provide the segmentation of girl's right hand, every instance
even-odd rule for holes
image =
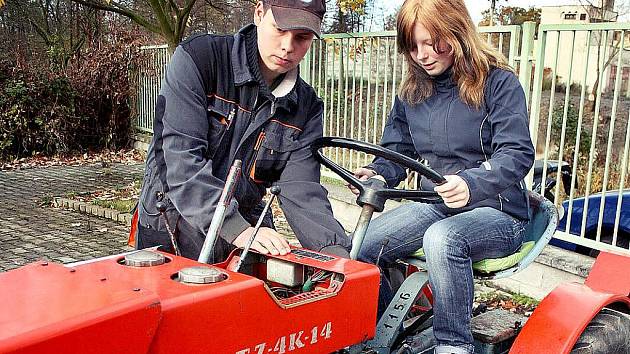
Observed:
[[[360,180],[364,181],[367,180],[372,177],[377,175],[377,173],[373,170],[367,168],[361,167],[357,168],[354,172],[354,176]],[[346,186],[351,190],[353,194],[358,195],[359,195],[359,190],[355,187],[347,183]]]

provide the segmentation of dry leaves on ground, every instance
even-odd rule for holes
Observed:
[[[7,162],[0,162],[0,171],[4,171],[19,170],[38,167],[87,165],[99,163],[106,165],[113,163],[119,163],[130,164],[142,162],[144,161],[143,153],[133,149],[113,151],[91,152],[82,154],[72,155],[62,155],[50,157],[46,156],[38,155],[28,158],[17,159]]]

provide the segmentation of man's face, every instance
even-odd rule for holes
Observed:
[[[270,9],[265,12],[260,1],[256,7],[254,13],[254,22],[258,28],[258,48],[261,61],[261,70],[264,78],[268,85],[278,76],[291,70],[297,67],[310,47],[314,36],[313,32],[306,30],[282,30],[277,27],[276,22]]]

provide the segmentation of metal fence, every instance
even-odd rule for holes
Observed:
[[[566,217],[570,226],[576,198],[613,190],[619,194],[614,225],[610,226],[604,220],[604,200],[599,200],[597,231],[586,229],[584,215],[579,236],[569,233],[568,228],[556,235],[563,240],[597,249],[611,249],[629,253],[627,243],[617,247],[606,244],[630,237],[621,233],[618,226],[621,218],[621,191],[628,187],[628,166],[630,137],[630,77],[630,23],[609,23],[578,25],[538,25],[538,40],[534,39],[537,26],[532,22],[520,26],[481,27],[479,31],[508,58],[510,65],[515,68],[526,94],[530,110],[530,127],[538,158],[545,160],[565,160],[571,163],[573,180],[569,194],[565,194],[559,183],[553,192],[556,206],[566,200],[570,211]],[[406,72],[405,62],[397,50],[394,32],[324,35],[321,40],[315,41],[300,68],[302,77],[313,86],[324,102],[324,135],[346,137],[378,144],[398,88]],[[138,129],[151,132],[154,104],[167,60],[166,46],[142,48],[148,53],[147,60],[140,69],[138,99]],[[326,153],[332,160],[350,170],[369,163],[371,156],[332,147]],[[415,185],[414,175],[410,175],[403,188]],[[543,185],[549,177],[546,169],[543,173]],[[324,175],[333,176],[324,170]]]
[[[624,71],[630,70],[630,23],[601,23],[575,26],[559,25],[540,25],[538,31],[539,37],[536,49],[536,59],[530,117],[530,126],[533,140],[543,160],[569,161],[572,165],[570,191],[567,196],[559,183],[553,191],[557,205],[563,200],[568,206],[565,229],[556,233],[555,237],[574,243],[598,249],[612,249],[628,251],[628,240],[630,235],[618,227],[625,211],[630,216],[630,206],[622,206],[622,193],[629,186],[628,165],[630,138],[630,78],[621,76]],[[594,229],[587,226],[587,219],[597,215],[597,225]],[[608,202],[602,196],[609,191],[614,194]],[[575,230],[573,225],[579,225],[579,236],[574,236]],[[543,185],[548,177],[546,169],[543,173]],[[581,213],[581,220],[573,220],[576,213]]]
[[[154,116],[155,103],[158,97],[161,81],[164,76],[169,57],[167,44],[157,46],[145,46],[141,47],[142,56],[138,69],[135,73],[137,78],[136,109],[137,114],[135,120],[135,124],[137,129],[143,132],[152,133]]]

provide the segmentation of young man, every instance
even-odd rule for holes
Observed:
[[[229,249],[245,245],[262,210],[262,200],[266,187],[276,184],[281,187],[279,203],[303,247],[347,258],[350,242],[341,226],[333,217],[326,190],[319,184],[319,165],[310,152],[309,144],[322,134],[323,104],[312,88],[298,76],[298,65],[311,45],[314,35],[320,36],[321,21],[325,11],[325,1],[269,0],[257,4],[254,11],[254,23],[245,27],[233,36],[201,35],[188,39],[178,46],[169,64],[157,102],[153,141],[148,152],[143,187],[139,201],[137,249],[160,245],[172,251],[169,228],[175,238],[182,255],[194,259],[198,257],[230,167],[236,159],[243,160],[242,171],[215,247],[215,262],[225,257]],[[268,214],[251,248],[263,253],[284,254],[291,251],[287,241],[273,229],[272,219]],[[167,207],[161,214],[157,206]]]

